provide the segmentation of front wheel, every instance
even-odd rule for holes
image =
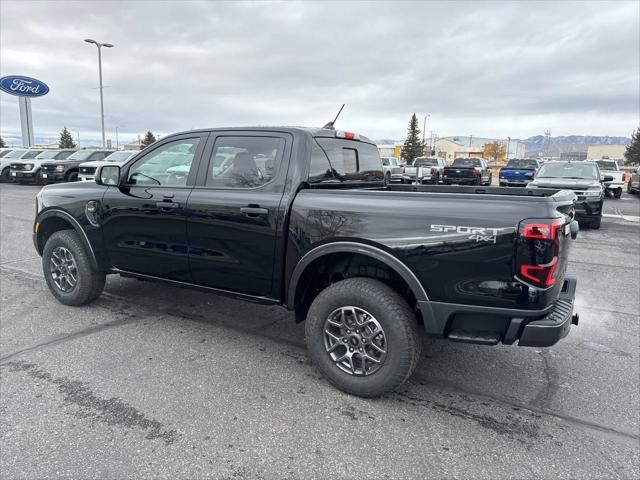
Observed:
[[[45,244],[42,257],[43,272],[47,284],[51,292],[57,300],[66,305],[77,306],[86,304],[96,299],[103,291],[106,278],[105,274],[94,269],[78,233],[72,230],[62,230],[52,234]]]
[[[74,182],[78,181],[78,173],[76,172],[72,172],[67,175],[67,182]]]
[[[314,299],[307,316],[305,330],[305,339],[313,362],[330,382],[339,389],[351,394],[364,397],[375,397],[398,388],[411,376],[420,358],[422,342],[418,332],[416,318],[408,304],[398,293],[382,282],[367,278],[352,278],[335,283],[324,290]]]
[[[387,185],[391,183],[391,177],[390,173],[386,173],[384,177],[384,181],[385,185]]]
[[[601,225],[601,217],[597,218],[599,219],[593,220],[590,224],[590,228],[595,229],[600,229]]]
[[[5,167],[7,168],[3,169],[0,175],[0,181],[4,183],[8,183],[10,180],[10,169],[9,167]]]

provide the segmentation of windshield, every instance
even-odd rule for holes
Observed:
[[[22,157],[19,158],[24,159],[32,159],[36,157],[41,153],[42,153],[42,150],[29,150],[31,151],[27,151]]]
[[[514,168],[533,169],[537,169],[537,163],[535,160],[519,159],[511,159],[507,164],[507,168]]]
[[[560,163],[553,162],[544,164],[540,169],[536,178],[560,178],[583,179],[588,179],[595,180],[599,179],[599,174],[597,166],[591,163],[584,162],[578,163]]]
[[[481,163],[480,159],[474,158],[457,158],[453,161],[452,166],[457,167],[481,167]]]
[[[121,152],[116,152],[111,154],[105,158],[105,161],[112,162],[122,162],[128,159],[135,152],[127,151],[119,151]]]
[[[56,157],[60,151],[56,150],[47,150],[49,151],[44,151],[35,158],[40,159],[52,159]]]
[[[68,157],[67,156],[67,160],[85,160],[89,158],[94,152],[95,151],[90,150],[86,150],[84,151],[80,151],[76,152]]]
[[[419,157],[414,160],[413,166],[437,166],[438,164],[437,159]]]
[[[26,150],[14,150],[12,151],[3,158],[17,158],[24,154]]]
[[[606,160],[598,160],[596,162],[601,170],[612,171],[618,171],[618,167],[616,163],[617,162]]]

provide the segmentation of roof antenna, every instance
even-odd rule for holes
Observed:
[[[323,126],[324,129],[330,129],[335,130],[334,125],[342,111],[345,105],[346,104],[342,104],[342,105],[333,121],[328,122],[328,123]]]

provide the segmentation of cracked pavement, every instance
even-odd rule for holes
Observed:
[[[303,325],[296,325],[291,315],[279,307],[254,305],[190,290],[110,276],[104,294],[91,306],[73,308],[58,304],[48,292],[30,239],[36,187],[3,184],[0,188],[0,464],[2,478],[123,478],[127,477],[182,478],[445,478],[638,478],[640,474],[640,228],[640,198],[625,194],[621,200],[607,199],[601,231],[581,231],[570,255],[578,275],[577,304],[581,319],[565,340],[547,350],[506,346],[489,347],[425,340],[424,356],[413,377],[399,392],[374,400],[356,398],[333,389],[310,363],[304,345]]]

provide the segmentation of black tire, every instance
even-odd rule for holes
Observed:
[[[613,192],[614,196],[616,199],[620,199],[622,195],[622,188],[620,187]]]
[[[96,271],[92,266],[88,255],[78,233],[72,230],[63,230],[53,233],[47,241],[44,248],[42,258],[43,271],[46,282],[51,292],[57,300],[66,305],[77,306],[89,303],[97,298],[103,292],[106,276],[103,272]],[[54,251],[59,248],[65,249],[70,253],[75,264],[76,282],[74,286],[66,291],[57,285],[51,268]]]
[[[78,179],[78,172],[72,172],[67,175],[66,180],[68,182],[76,182]]]
[[[11,182],[10,181],[10,167],[7,167],[3,169],[0,175],[0,182],[5,183]]]
[[[601,225],[601,217],[599,217],[599,218],[590,222],[590,228],[595,229],[600,229]]]
[[[363,397],[375,397],[398,388],[411,376],[420,358],[422,347],[422,339],[419,334],[415,316],[406,301],[396,292],[385,284],[377,280],[366,278],[352,278],[335,283],[324,290],[314,299],[307,316],[305,330],[305,338],[312,360],[329,382],[339,389],[351,394]],[[327,351],[325,336],[325,323],[331,314],[342,307],[356,307],[372,315],[382,328],[385,341],[386,356],[376,370],[367,375],[356,375],[342,370]],[[352,333],[349,341],[358,334]]]
[[[391,183],[391,174],[388,172],[387,172],[384,177],[384,181],[385,185],[387,185]]]
[[[35,175],[34,178],[34,183],[37,185],[43,185],[44,183],[44,179],[43,179],[41,170],[38,170]]]

